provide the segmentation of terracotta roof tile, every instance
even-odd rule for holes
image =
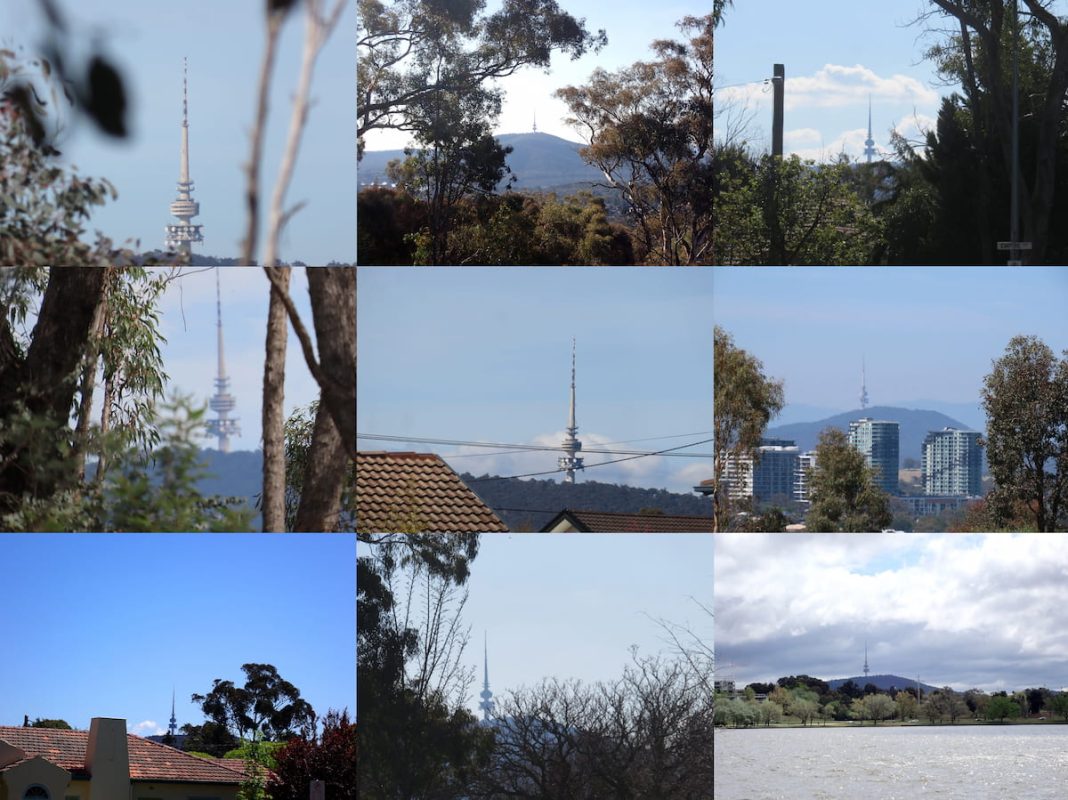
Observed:
[[[565,515],[583,531],[592,532],[712,532],[713,521],[711,517],[605,512],[574,510],[566,509],[546,524],[543,530],[547,530],[554,526]]]
[[[361,532],[422,532],[445,533],[472,532],[507,532],[507,527],[440,457],[429,453],[368,451],[356,452],[356,508],[357,530]]]
[[[213,762],[131,734],[127,734],[131,780],[199,783],[238,784],[242,781],[242,769],[218,766]],[[71,772],[76,779],[86,777],[85,756],[89,733],[85,731],[0,726],[0,739],[30,754],[43,756],[51,762]]]

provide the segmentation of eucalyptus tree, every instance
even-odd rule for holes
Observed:
[[[678,23],[685,41],[657,40],[652,45],[656,59],[611,72],[598,68],[584,87],[565,87],[556,92],[572,112],[568,122],[582,131],[589,144],[580,152],[585,160],[601,169],[609,186],[621,192],[636,227],[641,244],[651,263],[677,265],[711,264],[712,218],[712,102],[713,76],[712,53],[712,14],[701,17],[687,16]]]
[[[1037,531],[1068,530],[1068,351],[1059,359],[1050,347],[1035,336],[1015,336],[1009,343],[1003,356],[993,362],[993,369],[985,378],[981,396],[987,418],[986,459],[996,487],[986,497],[986,505],[999,527],[1012,519],[1021,505],[1034,521]]]
[[[807,530],[821,532],[879,532],[894,519],[889,504],[889,497],[876,483],[873,469],[867,463],[864,455],[850,445],[844,432],[832,427],[821,432],[816,450],[816,464],[809,479],[811,505],[805,519]]]

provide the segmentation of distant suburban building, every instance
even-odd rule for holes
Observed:
[[[894,421],[875,420],[868,417],[849,422],[848,438],[851,445],[865,456],[868,463],[876,472],[875,480],[878,486],[891,495],[898,495],[899,443],[899,423]]]
[[[246,777],[244,762],[204,759],[127,733],[124,719],[92,718],[89,731],[20,727],[0,727],[0,798],[15,800],[81,800],[141,798],[164,800],[235,800]]]
[[[978,498],[958,495],[910,495],[899,498],[908,506],[909,510],[915,517],[928,516],[936,516],[948,511],[956,511],[964,508],[968,503],[976,501]]]
[[[730,497],[734,499],[752,498],[756,501],[767,501],[777,497],[791,499],[795,496],[799,453],[795,441],[783,439],[761,439],[755,466],[752,458],[727,458],[725,466],[725,476],[728,482]]]
[[[542,532],[713,532],[713,521],[711,516],[707,517],[640,513],[628,513],[589,511],[565,509],[559,513],[542,528]]]
[[[961,430],[947,427],[940,431],[930,431],[923,442],[922,459],[922,476],[925,495],[962,496],[979,497],[981,492],[982,450],[979,440],[981,435],[978,431]]]
[[[356,531],[363,533],[434,533],[507,532],[508,528],[439,456],[428,453],[378,451],[358,451],[356,455]]]
[[[798,455],[798,462],[794,486],[793,497],[795,501],[809,503],[809,484],[811,476],[811,472],[816,469],[816,451],[808,451]]]
[[[704,495],[709,496],[713,495],[714,489],[713,487],[714,479],[710,478],[702,481],[699,485],[694,487],[694,492]]]

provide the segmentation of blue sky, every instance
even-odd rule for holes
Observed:
[[[237,257],[244,234],[244,165],[247,161],[265,24],[262,0],[232,0],[222,3],[194,0],[177,4],[128,0],[99,0],[81,6],[68,1],[61,4],[71,19],[80,48],[69,58],[86,58],[90,41],[96,39],[127,82],[131,136],[125,140],[109,140],[83,119],[74,119],[58,145],[66,160],[78,166],[80,175],[108,178],[119,190],[119,199],[94,212],[89,225],[119,242],[139,237],[142,250],[162,247],[164,225],[173,222],[167,207],[175,199],[179,165],[183,55],[189,59],[190,170],[202,211],[195,221],[204,225],[204,242],[196,251],[223,257]],[[308,205],[294,217],[281,241],[280,258],[314,264],[354,261],[354,141],[355,117],[353,31],[355,23],[355,3],[348,2],[337,28],[318,60],[312,89],[314,100],[288,198],[289,206],[304,199]],[[297,85],[303,34],[302,12],[290,18],[282,36],[276,63],[261,188],[267,199],[274,184],[289,125],[289,103]],[[0,5],[0,42],[32,52],[42,39],[38,3],[22,0]]]
[[[788,409],[777,422],[815,420],[834,412],[858,409],[862,358],[865,362],[870,405],[900,405],[941,410],[939,404],[963,406],[957,412],[979,415],[980,389],[994,359],[999,358],[1014,335],[1037,335],[1058,354],[1068,348],[1068,268],[881,268],[790,268],[724,268],[714,272],[713,319],[733,336],[736,344],[762,360],[767,375],[784,380],[787,403],[800,408]],[[979,424],[962,416],[954,417],[967,424]]]
[[[216,677],[244,685],[243,663],[273,663],[283,678],[293,683],[319,715],[331,708],[354,710],[355,570],[353,537],[337,535],[71,535],[13,534],[0,537],[0,562],[5,565],[5,657],[0,664],[0,725],[22,725],[23,716],[66,719],[73,727],[86,729],[92,716],[126,718],[129,732],[148,735],[166,731],[174,688],[178,725],[204,722],[200,708],[190,702],[190,694],[209,692]]]
[[[469,594],[463,617],[472,637],[462,663],[476,671],[468,700],[469,710],[481,717],[477,705],[483,677],[483,634],[488,640],[490,688],[498,696],[521,686],[534,686],[544,678],[577,679],[586,682],[617,679],[630,659],[630,645],[637,645],[641,654],[667,653],[670,647],[655,620],[662,619],[689,627],[703,642],[711,644],[711,620],[693,601],[693,597],[710,610],[712,603],[712,536],[701,534],[483,534],[467,585]],[[369,549],[358,543],[359,554],[367,554]]]
[[[255,450],[261,447],[262,380],[269,290],[267,279],[261,268],[225,268],[220,269],[226,366],[231,379],[230,392],[238,403],[234,415],[240,419],[241,435],[231,439],[231,450]],[[169,388],[193,394],[198,402],[206,403],[215,391],[214,381],[217,371],[215,269],[185,268],[187,276],[171,283],[161,303],[161,330],[168,341],[162,347],[164,369],[170,377]],[[298,341],[290,326],[287,350],[285,410],[288,416],[297,406],[306,406],[318,397],[318,388],[308,369]],[[304,324],[314,336],[305,269],[294,269],[290,291]],[[217,440],[210,439],[203,446],[217,446]]]
[[[577,436],[589,448],[595,443],[689,434],[693,437],[634,443],[626,449],[660,449],[709,438],[712,411],[712,271],[633,268],[434,268],[359,268],[357,296],[357,433],[478,441],[558,445],[563,438],[568,412],[572,335],[577,338]],[[577,478],[688,492],[710,474],[710,459],[649,457],[591,470],[590,465],[610,457],[586,454],[587,469]],[[483,449],[359,440],[358,449],[437,452],[458,471],[510,475],[555,469],[558,453],[542,452],[509,455]],[[691,452],[708,453],[710,445],[700,445]]]
[[[1068,601],[1068,539],[1066,535],[1002,534],[868,534],[859,536],[810,534],[716,534],[715,539],[715,591],[717,678],[735,679],[741,687],[752,682],[773,682],[782,676],[806,674],[827,680],[861,675],[866,641],[871,674],[893,674],[955,689],[1018,690],[1029,687],[1066,688],[1068,645],[1064,610]]]
[[[678,0],[657,4],[653,11],[645,0],[617,0],[609,4],[592,0],[560,0],[559,6],[577,18],[585,18],[587,31],[606,30],[609,44],[598,53],[588,53],[574,62],[567,55],[554,54],[549,72],[529,67],[501,81],[499,85],[506,93],[495,133],[529,133],[536,114],[538,131],[552,134],[573,141],[581,141],[580,132],[563,122],[568,113],[566,105],[552,96],[562,86],[586,84],[595,68],[615,70],[652,57],[649,46],[655,39],[679,39],[680,33],[674,24],[686,16],[700,16],[710,13],[708,0]],[[365,138],[369,150],[403,148],[408,141],[408,134],[401,132],[373,132]],[[501,0],[489,0],[486,5],[487,12],[492,13],[502,5]]]
[[[757,152],[770,152],[772,105],[771,86],[763,84],[777,62],[785,65],[784,151],[819,160],[831,159],[844,150],[853,161],[861,158],[867,133],[869,94],[871,98],[873,136],[877,150],[890,152],[890,129],[896,129],[909,140],[921,140],[920,132],[933,125],[943,96],[952,93],[922,54],[938,39],[924,34],[925,24],[909,24],[934,4],[918,1],[877,3],[848,0],[822,0],[815,14],[811,5],[783,0],[740,0],[726,11],[723,25],[715,31],[716,113],[731,106],[730,114],[715,118],[716,139],[724,138],[730,119],[752,115],[744,137]],[[952,27],[944,20],[933,18],[925,27]]]

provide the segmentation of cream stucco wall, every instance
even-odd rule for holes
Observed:
[[[35,757],[4,770],[0,775],[0,800],[22,800],[26,791],[36,784],[47,789],[53,800],[63,800],[70,780],[70,773],[41,757]]]
[[[126,727],[125,719],[103,718],[93,718],[91,722],[86,752],[85,765],[87,770],[92,777],[87,800],[119,800],[130,797],[130,774]]]
[[[133,782],[131,800],[191,800],[195,798],[222,800],[237,800],[238,785],[226,786],[214,784],[190,784]]]

